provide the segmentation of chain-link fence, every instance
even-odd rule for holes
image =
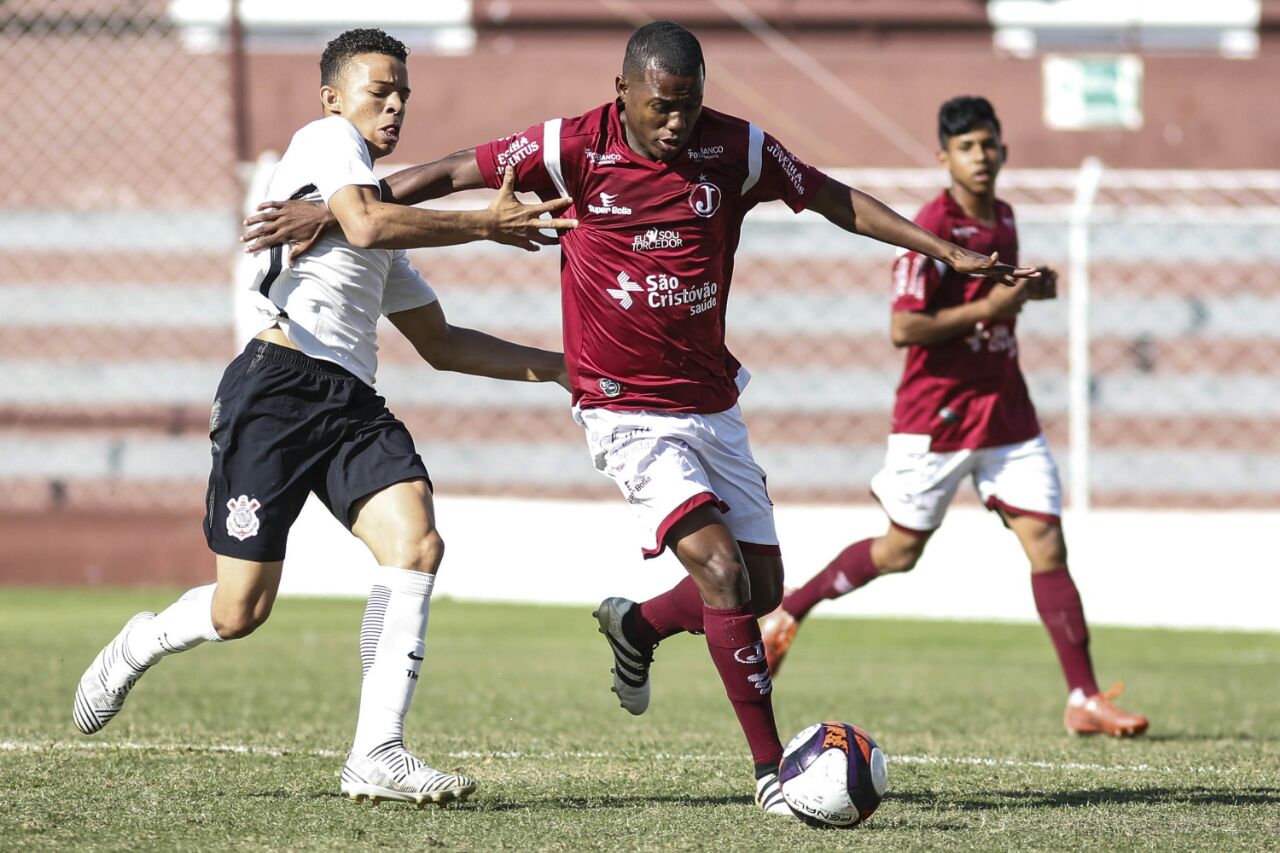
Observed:
[[[190,441],[208,422],[195,403],[209,390],[188,388],[181,366],[224,360],[232,339],[226,292],[240,204],[225,54],[186,51],[161,0],[10,0],[0,5],[0,67],[5,81],[4,154],[0,165],[0,508],[44,507],[80,503],[162,504],[167,500],[199,500],[201,488],[190,489]]]
[[[1274,365],[1280,316],[1280,172],[1157,171],[1107,170],[1090,161],[1078,170],[1010,170],[1001,177],[1001,194],[1017,212],[1023,262],[1051,264],[1062,273],[1059,301],[1030,303],[1019,318],[1020,359],[1046,432],[1058,453],[1072,504],[1219,507],[1280,506],[1280,454],[1274,437],[1280,414],[1274,403]],[[744,405],[755,426],[760,406],[777,412],[759,452],[776,473],[770,480],[796,486],[801,497],[822,493],[856,499],[882,459],[883,435],[901,356],[887,346],[888,250],[873,243],[844,238],[818,219],[756,222],[743,243],[753,262],[741,264],[734,295],[738,327],[730,332],[749,361],[754,347],[766,361],[767,346],[755,336],[790,335],[773,343],[788,366],[753,389]],[[944,176],[932,170],[838,172],[846,181],[881,197],[908,215],[939,190]],[[744,313],[753,291],[770,299],[754,317]],[[777,270],[760,281],[746,275],[757,263]]]
[[[161,2],[82,2],[9,2],[0,6],[0,55],[6,77],[8,142],[0,171],[0,509],[199,507],[208,463],[206,426],[210,397],[235,347],[231,287],[240,204],[226,54],[186,51]],[[1063,274],[1059,301],[1029,305],[1019,322],[1022,363],[1045,427],[1078,505],[1280,506],[1280,451],[1274,365],[1280,342],[1280,173],[1126,172],[1089,169],[1006,172],[1001,191],[1019,213],[1023,260],[1055,265]],[[729,344],[755,375],[742,404],[775,498],[782,500],[869,500],[866,483],[880,463],[902,356],[888,342],[891,249],[838,231],[820,218],[766,206],[751,214],[744,232],[729,311]],[[389,326],[383,336],[379,387],[414,434],[442,493],[614,497],[614,487],[593,471],[560,389],[434,373]],[[451,321],[541,346],[558,347],[560,322],[557,255],[479,246],[413,253],[414,261],[436,287]],[[939,190],[945,176],[936,170],[836,172],[842,179],[881,197],[908,215]]]

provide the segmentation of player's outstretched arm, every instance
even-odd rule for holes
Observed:
[[[410,341],[421,356],[436,369],[509,380],[537,382],[556,381],[568,390],[569,386],[563,354],[513,343],[478,331],[449,324],[438,301],[424,306],[387,315],[391,322]]]
[[[240,239],[247,253],[255,254],[276,245],[291,244],[290,261],[310,248],[324,231],[338,225],[338,220],[325,205],[312,202],[269,200],[258,205],[253,215],[243,221],[242,225],[246,230]],[[413,166],[395,173],[381,182],[381,200],[388,203],[413,205],[426,200],[443,197],[457,191],[484,187],[484,183],[472,148],[429,163]]]
[[[522,204],[514,195],[514,172],[508,168],[502,187],[488,208],[478,211],[453,211],[425,210],[382,201],[371,187],[360,185],[345,186],[330,198],[328,207],[304,202],[264,202],[244,224],[249,230],[240,238],[252,254],[287,242],[293,244],[290,260],[310,248],[324,230],[337,223],[351,243],[357,247],[402,249],[437,247],[486,240],[536,251],[543,245],[556,245],[557,237],[542,233],[546,230],[563,231],[577,227],[577,219],[542,218],[544,214],[553,214],[571,205],[573,200],[561,198],[535,205]],[[414,183],[401,185],[412,195]],[[439,190],[443,177],[431,185]]]
[[[481,240],[487,240],[535,251],[542,245],[555,245],[557,238],[542,233],[543,229],[561,231],[573,229],[579,224],[573,219],[543,219],[542,214],[558,212],[571,204],[571,199],[560,198],[534,205],[524,205],[514,195],[514,171],[508,167],[502,185],[492,203],[486,209],[450,211],[429,210],[382,202],[371,186],[353,185],[340,189],[329,199],[329,207],[352,245],[363,248],[404,249],[453,245]]]
[[[829,178],[820,189],[810,208],[845,230],[898,246],[941,261],[964,274],[986,276],[1011,287],[1020,279],[1037,277],[1037,270],[1029,267],[1018,268],[1000,263],[996,254],[988,256],[972,252],[939,237],[902,217],[874,197]]]

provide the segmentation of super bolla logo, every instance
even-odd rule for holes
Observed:
[[[692,188],[689,197],[689,203],[692,209],[700,218],[711,218],[719,208],[721,200],[721,191],[718,186],[708,181],[701,181]]]

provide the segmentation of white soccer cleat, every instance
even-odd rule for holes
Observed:
[[[73,709],[73,718],[76,726],[83,734],[91,735],[105,727],[121,710],[129,692],[137,681],[148,669],[150,665],[139,665],[129,657],[126,640],[128,634],[137,624],[155,619],[156,614],[152,612],[141,612],[132,617],[111,642],[102,649],[82,676],[75,694]]]
[[[765,813],[795,817],[794,813],[783,797],[778,774],[772,773],[756,780],[756,803]]]
[[[466,775],[446,773],[433,769],[414,756],[398,743],[392,743],[374,750],[369,756],[349,755],[340,775],[340,793],[358,802],[367,800],[375,804],[383,800],[408,802],[423,806],[429,803],[442,806],[455,800],[463,801],[476,790],[477,782]]]
[[[648,708],[650,697],[649,668],[653,659],[652,648],[642,653],[627,640],[622,629],[622,619],[636,602],[620,597],[611,597],[602,601],[598,609],[591,614],[599,621],[599,630],[607,639],[614,657],[615,664],[611,671],[613,678],[612,690],[619,698],[621,706],[635,716],[643,714]]]

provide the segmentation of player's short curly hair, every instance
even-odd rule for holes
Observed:
[[[334,85],[347,61],[358,55],[371,53],[388,55],[396,58],[403,62],[407,59],[408,49],[403,43],[378,28],[357,28],[345,31],[327,44],[322,54],[320,62],[321,76],[321,85]]]
[[[951,137],[971,132],[983,125],[990,125],[999,136],[1002,128],[992,105],[986,98],[979,96],[957,96],[948,100],[941,105],[938,116],[938,136],[940,147],[946,150],[948,141]]]
[[[681,77],[692,77],[704,70],[704,61],[700,44],[695,36],[683,26],[669,21],[656,21],[636,29],[627,43],[622,71],[624,78],[635,79],[642,76],[647,69],[652,66],[663,72]]]

